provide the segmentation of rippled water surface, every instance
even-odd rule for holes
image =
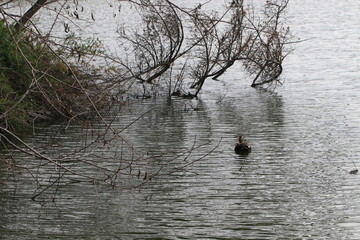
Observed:
[[[356,165],[360,166],[359,146],[360,128],[360,2],[351,0],[291,0],[288,12],[288,19],[295,35],[306,41],[297,44],[294,53],[287,58],[283,77],[285,84],[274,91],[266,91],[249,87],[250,83],[243,80],[236,68],[228,72],[222,81],[209,81],[198,101],[161,98],[136,102],[125,108],[118,121],[114,126],[123,127],[143,113],[151,111],[123,132],[123,136],[141,151],[150,150],[149,154],[169,152],[163,161],[171,159],[171,154],[205,144],[176,164],[197,161],[185,170],[155,179],[139,189],[129,191],[86,183],[71,183],[60,187],[55,203],[40,203],[29,200],[34,195],[35,183],[22,180],[21,175],[16,177],[16,185],[4,180],[0,186],[0,238],[7,239],[270,239],[360,239],[360,176],[347,173]],[[239,134],[244,134],[254,150],[247,156],[235,155],[233,148]],[[64,152],[71,148],[81,129],[74,128],[58,142]],[[31,141],[35,144],[42,144],[48,140],[44,132]],[[198,159],[214,149],[219,144],[217,148],[202,159]],[[114,148],[103,154],[111,154]]]

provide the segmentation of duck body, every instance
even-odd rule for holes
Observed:
[[[240,136],[239,138],[239,142],[236,144],[235,148],[235,152],[239,154],[247,154],[251,152],[251,146],[250,146],[245,142],[245,138],[244,136]]]

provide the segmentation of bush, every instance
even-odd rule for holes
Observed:
[[[24,32],[18,33],[13,29],[0,20],[0,126],[12,130],[24,127],[35,115],[37,119],[47,119],[57,117],[71,118],[77,115],[84,116],[86,111],[89,112],[93,106],[89,98],[100,96],[99,89],[89,76],[85,77],[77,68],[63,62],[57,53],[50,48],[48,41],[44,41],[31,32]]]
[[[28,101],[19,101],[22,95],[26,92],[27,88],[31,81],[25,60],[20,55],[12,36],[4,22],[0,20],[0,98],[0,122],[1,126],[8,128],[12,125],[13,129],[18,127],[28,120],[26,112],[28,112],[29,108],[32,104]]]

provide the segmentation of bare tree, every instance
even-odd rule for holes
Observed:
[[[156,80],[160,82],[163,75],[171,69],[169,63],[177,69],[184,69],[184,62],[188,63],[183,75],[191,81],[190,89],[195,89],[195,93],[182,95],[196,97],[209,77],[215,79],[219,77],[236,62],[242,63],[246,71],[254,77],[251,87],[255,87],[260,85],[280,82],[279,78],[282,72],[282,62],[291,48],[286,48],[290,41],[290,33],[288,28],[284,26],[283,16],[289,0],[275,1],[266,1],[262,17],[255,16],[255,12],[246,10],[244,0],[233,0],[220,15],[206,12],[201,5],[189,10],[177,7],[171,1],[161,0],[152,3],[141,1],[142,14],[148,17],[143,19],[145,28],[143,34],[121,35],[121,39],[127,39],[137,55],[137,65],[123,64],[134,73],[133,77],[143,82],[152,83]],[[162,9],[171,9],[171,14],[166,14]],[[147,74],[146,80],[138,77]],[[184,27],[191,30],[185,33]],[[163,41],[168,38],[172,41]],[[162,55],[165,51],[169,54]],[[159,70],[151,74],[155,69]],[[161,18],[161,25],[158,24]],[[177,44],[167,44],[168,42]],[[163,56],[168,56],[164,60]],[[167,31],[159,31],[161,29]]]
[[[22,27],[26,25],[26,24],[41,8],[45,6],[46,2],[49,2],[46,0],[37,0],[34,4],[19,20],[14,26],[16,30],[20,30],[21,28]]]
[[[256,26],[251,20],[250,22],[256,30],[256,37],[252,47],[248,54],[249,58],[244,61],[246,69],[251,73],[256,75],[252,83],[252,87],[275,82],[279,82],[279,78],[283,70],[282,65],[283,61],[287,54],[286,50],[286,46],[290,41],[290,35],[289,28],[284,26],[282,21],[283,13],[288,4],[288,1],[267,1],[265,7],[264,15],[266,20],[259,26]]]
[[[246,55],[245,51],[249,51],[250,42],[253,41],[253,35],[251,31],[249,31],[248,27],[245,22],[246,20],[246,12],[244,8],[244,2],[241,0],[236,0],[231,3],[230,8],[231,12],[231,17],[226,29],[222,35],[218,37],[219,59],[217,63],[219,70],[215,71],[212,75],[214,80],[219,77],[229,68],[237,61],[244,59]]]

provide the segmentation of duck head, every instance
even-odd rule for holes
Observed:
[[[241,135],[239,138],[239,143],[243,143],[245,141],[245,137]]]

